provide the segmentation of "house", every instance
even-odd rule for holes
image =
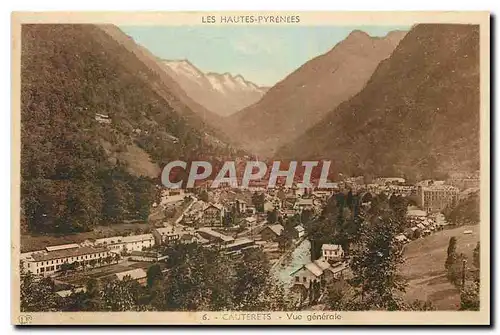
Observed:
[[[302,238],[305,234],[305,230],[303,226],[302,225],[298,225],[294,227],[295,237],[297,239]]]
[[[245,223],[245,224],[249,225],[253,225],[257,223],[257,221],[256,217],[252,216],[251,217],[247,217],[244,219]]]
[[[344,255],[344,253],[343,249],[341,245],[329,244],[323,244],[321,248],[322,250],[322,258],[328,261],[338,261],[342,259]]]
[[[155,244],[155,239],[152,233],[136,235],[127,236],[123,237],[124,247],[125,252],[137,251],[141,251],[145,249],[153,247]]]
[[[380,177],[382,178],[377,178],[374,182],[379,185],[385,186],[386,185],[393,184],[397,185],[400,184],[404,184],[406,180],[404,178],[396,177]]]
[[[95,114],[95,120],[100,123],[103,124],[110,124],[111,122],[111,120],[109,116],[104,114],[96,113]]]
[[[122,280],[126,277],[130,277],[133,280],[137,281],[140,285],[145,285],[147,281],[147,273],[144,269],[140,268],[136,268],[138,269],[134,269],[122,272],[116,273],[113,275],[115,280]]]
[[[123,240],[123,236],[115,236],[113,237],[96,239],[94,243],[94,245],[103,247],[107,247],[109,250],[118,254],[122,252],[125,244]]]
[[[74,293],[77,293],[86,292],[86,287],[75,287],[71,289],[59,290],[55,292],[56,294],[57,295],[62,298],[65,298],[69,296]]]
[[[336,280],[337,280],[345,276],[345,274],[344,274],[348,269],[348,264],[345,262],[338,262],[331,264],[331,266],[327,269],[324,271],[327,273],[326,278],[332,278]]]
[[[284,229],[284,227],[280,224],[272,224],[274,225],[269,225],[264,227],[260,232],[260,235],[263,241],[270,241],[274,240],[281,235]]]
[[[180,233],[172,226],[168,225],[168,226],[160,228],[157,228],[152,231],[152,233],[155,239],[155,242],[157,245],[166,244],[179,240],[180,237]]]
[[[256,214],[256,210],[255,206],[248,206],[247,204],[246,209],[246,214],[250,215],[254,215]]]
[[[304,265],[296,271],[292,272],[291,276],[294,277],[293,283],[297,285],[301,285],[308,289],[313,282],[319,282],[317,283],[328,282],[334,280],[338,280],[344,276],[344,272],[348,269],[347,263],[343,262],[337,262],[332,264],[324,259],[319,259]]]
[[[202,220],[203,224],[206,226],[222,226],[223,224],[223,219],[225,214],[225,210],[223,206],[219,204],[209,204],[203,209]]]
[[[206,239],[211,243],[214,243],[222,245],[227,245],[233,242],[234,242],[234,238],[220,233],[213,230],[207,227],[203,227],[198,230],[198,234],[202,237]]]
[[[231,207],[235,212],[239,214],[243,214],[247,213],[247,204],[246,202],[242,200],[237,199],[233,202],[229,202]]]
[[[414,207],[410,207],[407,209],[407,213],[406,216],[410,218],[420,218],[425,217],[427,216],[427,212]]]
[[[145,251],[132,251],[130,254],[129,260],[135,261],[148,262],[157,262],[165,260],[168,257],[165,255],[161,255],[161,254],[157,252]]]
[[[240,238],[229,244],[225,246],[225,251],[229,253],[233,253],[240,252],[243,250],[250,248],[256,247],[255,243],[253,240],[246,238]]]
[[[395,239],[397,243],[403,244],[408,242],[408,238],[403,234],[402,234],[395,236]]]
[[[295,216],[296,212],[294,210],[290,209],[282,209],[280,212],[281,216],[285,219],[291,218],[291,217]]]
[[[264,212],[273,211],[276,207],[276,203],[272,201],[267,200],[264,202],[263,209],[264,207]]]
[[[321,279],[323,274],[323,270],[319,266],[313,262],[310,263],[306,264],[301,267],[297,270],[291,273],[291,276],[294,278],[293,283],[296,284],[303,285],[307,290],[314,281],[319,283]]]
[[[100,247],[82,247],[77,244],[69,244],[60,246],[48,247],[42,251],[33,253],[29,256],[24,256],[23,265],[26,270],[38,275],[49,276],[63,269],[62,264],[72,264],[76,262],[80,265],[84,266],[89,265],[95,266],[104,263],[103,260],[113,255],[109,249]]]
[[[312,198],[301,198],[299,199],[298,199],[294,206],[294,208],[300,212],[301,212],[304,210],[310,210],[314,208],[314,199]]]

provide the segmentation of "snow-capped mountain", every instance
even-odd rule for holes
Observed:
[[[221,74],[215,73],[204,73],[197,68],[187,60],[164,60],[163,62],[166,72],[179,84],[189,97],[205,107],[209,110],[222,116],[228,116],[260,100],[266,91],[266,88],[259,87],[253,83],[246,80],[240,75],[234,76],[228,73]]]

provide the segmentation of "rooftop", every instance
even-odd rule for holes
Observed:
[[[113,244],[122,243],[123,241],[123,236],[114,236],[112,237],[96,239],[95,242],[97,244]]]
[[[225,235],[215,231],[210,228],[206,227],[201,227],[203,228],[199,228],[198,231],[209,235],[214,237],[219,238],[226,242],[235,240],[234,239],[234,238]]]
[[[46,247],[46,250],[50,252],[52,251],[63,250],[68,249],[77,248],[80,246],[77,244],[66,244],[62,245],[52,246]]]
[[[66,249],[47,252],[41,253],[34,253],[30,256],[36,261],[45,261],[63,258],[74,257],[91,254],[103,252],[107,252],[109,250],[105,248],[85,247],[80,247],[78,248]]]
[[[323,273],[323,271],[317,264],[313,263],[309,263],[304,266],[304,267],[312,273],[317,277],[321,276]]]
[[[140,235],[132,235],[123,237],[123,241],[126,243],[134,242],[138,242],[148,240],[154,240],[154,238],[152,234],[142,234]]]
[[[119,280],[123,280],[124,277],[129,276],[133,279],[135,280],[140,279],[147,277],[147,274],[145,270],[141,268],[137,268],[139,269],[135,269],[118,273],[115,274],[116,276]]]
[[[342,250],[342,247],[340,245],[332,244],[323,244],[321,248],[323,250]]]

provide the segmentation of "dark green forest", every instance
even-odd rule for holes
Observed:
[[[178,104],[174,97],[161,82],[159,75],[151,70],[132,53],[110,37],[96,25],[22,25],[21,81],[21,174],[22,226],[25,231],[41,233],[67,233],[87,231],[98,224],[110,224],[129,219],[146,219],[151,205],[157,196],[155,185],[159,183],[159,173],[161,166],[170,160],[224,154],[231,150],[227,147],[218,147],[205,141],[205,135],[211,132],[195,114],[185,115],[177,111],[166,97]],[[109,116],[110,124],[96,122],[96,113]],[[143,166],[154,172],[143,173]],[[129,151],[143,155],[126,155]]]

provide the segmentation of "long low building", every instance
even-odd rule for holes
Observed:
[[[102,260],[114,255],[108,248],[100,247],[80,246],[76,244],[67,245],[52,247],[47,247],[45,250],[33,253],[29,256],[23,259],[24,268],[32,273],[47,276],[52,274],[60,270],[63,264],[72,264],[76,262],[83,265],[90,264],[94,259],[97,263]]]
[[[155,245],[155,239],[152,233],[147,234],[124,236],[117,236],[106,238],[97,239],[95,242],[95,245],[105,247],[116,253],[136,251],[141,251],[145,249],[150,248]]]

